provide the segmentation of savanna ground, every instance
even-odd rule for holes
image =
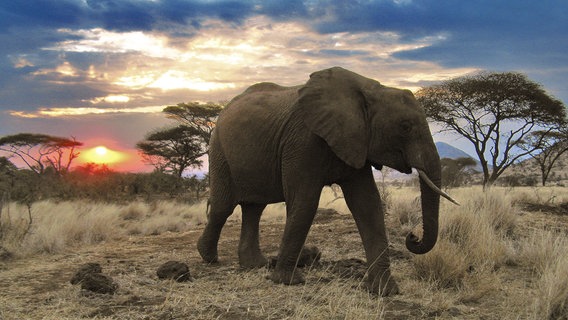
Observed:
[[[220,264],[206,265],[201,260],[194,246],[205,224],[205,204],[189,205],[172,202],[133,203],[122,205],[87,202],[37,202],[31,208],[32,224],[28,231],[29,212],[27,206],[5,205],[2,212],[2,248],[0,252],[0,319],[330,319],[568,319],[568,193],[566,188],[493,188],[484,193],[479,187],[448,190],[462,204],[459,208],[442,199],[439,242],[433,251],[423,256],[413,256],[404,247],[404,237],[411,229],[419,229],[421,219],[418,189],[387,187],[382,193],[387,202],[387,221],[390,238],[393,276],[397,278],[402,294],[382,299],[363,290],[364,268],[361,263],[364,254],[357,229],[342,199],[336,197],[328,187],[323,192],[320,206],[335,209],[317,215],[306,244],[317,246],[322,252],[320,264],[304,270],[307,284],[298,286],[276,285],[266,279],[268,269],[244,271],[238,267],[237,250],[240,227],[240,213],[236,212],[224,228],[219,245]],[[87,293],[69,282],[80,265],[89,262],[101,263],[104,273],[112,277],[119,287],[114,295]],[[278,204],[268,207],[261,223],[261,247],[266,255],[276,255],[283,228],[285,206]],[[158,280],[156,269],[170,259],[189,264],[193,281],[180,283],[170,280]]]

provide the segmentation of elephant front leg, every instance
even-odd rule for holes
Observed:
[[[259,268],[264,267],[268,264],[268,260],[262,255],[259,244],[259,222],[263,211],[266,206],[265,204],[242,204],[242,225],[238,251],[239,257],[239,262],[241,267],[247,269]]]
[[[316,212],[320,193],[313,193],[307,200],[297,201],[287,201],[287,216],[285,228],[276,265],[269,278],[271,280],[276,283],[282,283],[288,285],[300,284],[305,282],[303,274],[301,270],[297,268],[297,262],[300,255]]]
[[[372,292],[384,296],[393,295],[399,293],[399,289],[397,283],[391,275],[388,251],[388,242],[384,220],[384,215],[381,204],[381,200],[373,178],[369,168],[368,173],[365,171],[361,171],[352,179],[341,184],[346,202],[356,222],[363,244],[365,250],[368,267],[367,287]]]

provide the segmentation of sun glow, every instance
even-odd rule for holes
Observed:
[[[113,164],[125,161],[127,157],[125,153],[118,151],[112,150],[104,146],[96,146],[98,147],[91,148],[81,153],[80,157],[81,156],[85,162],[91,162],[97,164]]]
[[[106,147],[102,146],[97,146],[94,151],[98,156],[103,157],[108,153],[108,149]]]

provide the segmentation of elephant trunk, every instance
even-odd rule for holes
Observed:
[[[443,192],[440,190],[441,182],[441,170],[439,158],[436,153],[436,161],[428,162],[432,165],[425,172],[419,170],[420,180],[421,200],[423,224],[423,233],[422,240],[411,232],[406,238],[406,246],[409,251],[415,254],[423,254],[428,252],[433,248],[437,241],[438,233],[438,223],[440,196]]]

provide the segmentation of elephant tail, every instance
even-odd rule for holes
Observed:
[[[208,221],[209,219],[209,214],[211,210],[211,198],[207,198],[207,207],[205,207],[205,215],[207,218]]]
[[[209,219],[210,209],[211,206],[210,199],[211,198],[207,198],[206,207],[206,215],[207,219]]]

